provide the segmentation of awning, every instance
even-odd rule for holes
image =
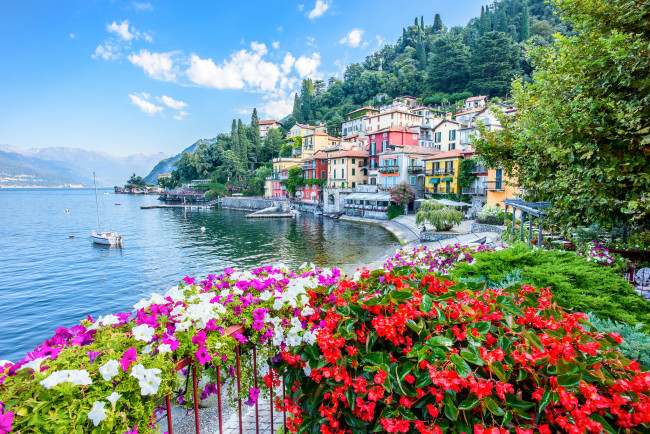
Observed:
[[[429,181],[430,184],[438,184],[440,182],[440,178],[431,178]]]
[[[453,181],[453,178],[449,177],[444,177],[446,178],[443,178],[440,180],[444,182],[449,181]]]
[[[444,205],[449,206],[456,207],[471,206],[471,204],[454,201],[446,199],[431,199],[433,200]]]

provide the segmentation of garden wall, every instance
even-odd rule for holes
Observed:
[[[222,208],[227,209],[231,209],[247,211],[256,211],[264,209],[278,204],[272,200],[255,198],[233,197],[225,197],[221,199]]]
[[[485,232],[492,232],[501,233],[506,231],[506,226],[497,225],[479,224],[481,223],[472,222],[470,226],[470,233]]]

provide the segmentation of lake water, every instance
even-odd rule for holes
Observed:
[[[383,257],[389,249],[397,249],[398,243],[392,235],[379,227],[339,221],[305,214],[299,219],[245,219],[245,212],[224,210],[190,211],[179,209],[157,209],[141,210],[139,206],[159,203],[156,196],[99,194],[100,214],[103,229],[117,231],[125,237],[123,249],[94,245],[89,240],[89,233],[97,228],[95,198],[93,189],[38,190],[0,189],[0,207],[2,218],[0,229],[0,358],[16,361],[52,335],[57,326],[72,326],[89,314],[95,317],[112,313],[131,311],[133,304],[154,292],[161,292],[174,285],[186,275],[202,278],[227,268],[250,268],[282,262],[295,269],[305,262],[312,262],[318,266],[339,267],[351,271],[356,264],[371,262]]]

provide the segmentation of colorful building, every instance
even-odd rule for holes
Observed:
[[[374,169],[378,167],[379,159],[379,154],[386,151],[391,146],[418,146],[418,133],[410,128],[402,127],[388,127],[383,129],[370,132],[369,135],[369,168]]]
[[[436,149],[414,146],[390,146],[389,149],[379,155],[379,164],[378,168],[379,176],[376,182],[381,188],[390,188],[403,182],[407,183],[415,195],[416,199],[424,196],[425,188],[425,168],[423,159],[441,153]]]
[[[460,123],[451,120],[451,115],[450,117],[440,120],[437,124],[433,124],[430,129],[426,129],[428,140],[432,140],[433,147],[444,152],[460,148],[459,144],[460,138],[459,132],[460,128]]]
[[[307,158],[320,151],[336,146],[341,143],[341,139],[327,135],[327,133],[318,131],[320,132],[314,132],[303,136],[302,143],[301,155],[303,159]]]
[[[460,163],[464,156],[464,151],[460,149],[454,149],[454,150],[443,152],[434,156],[428,157],[422,159],[425,163],[425,175],[426,173],[425,188],[427,194],[455,194],[459,193],[458,184],[458,177],[460,169]]]
[[[342,137],[346,138],[355,134],[359,134],[360,137],[364,137],[368,129],[368,117],[379,113],[379,110],[370,106],[366,106],[346,114],[345,119],[341,127],[342,133]]]
[[[328,158],[328,165],[327,184],[328,188],[355,188],[357,185],[368,184],[368,171],[367,167],[368,155],[367,151],[357,150],[345,150],[336,153],[330,154]]]
[[[378,113],[368,116],[368,122],[367,131],[375,131],[384,129],[390,127],[407,127],[422,124],[422,116],[412,113],[408,107],[403,105],[397,105],[395,106],[390,106],[382,110]]]
[[[284,179],[286,179],[287,171],[289,168],[301,165],[301,159],[295,158],[288,158],[284,157],[282,158],[276,158],[272,160],[273,168],[272,176],[266,178],[265,185],[265,195],[269,197],[282,197],[286,196],[286,191],[280,182]]]
[[[263,140],[264,139],[268,133],[269,130],[274,129],[280,128],[282,126],[278,121],[274,120],[260,120],[259,123],[260,136]]]
[[[317,126],[313,126],[305,124],[296,123],[289,131],[287,134],[287,138],[290,138],[298,136],[305,136],[305,135],[317,132],[325,132],[325,125],[323,124]]]
[[[516,180],[505,175],[502,168],[497,168],[488,170],[486,186],[487,194],[487,204],[497,206],[504,208],[502,200],[507,198],[511,199],[516,198],[521,195],[521,189],[516,186]]]
[[[296,196],[305,200],[319,202],[323,202],[323,186],[327,180],[328,168],[328,156],[325,152],[321,151],[313,155],[309,158],[303,159],[303,163],[302,168],[305,181],[305,185],[297,189]]]

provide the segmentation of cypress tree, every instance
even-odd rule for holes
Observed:
[[[433,27],[433,31],[434,33],[443,30],[443,25],[440,14],[436,13],[435,16]]]
[[[416,31],[419,27],[419,26],[418,22],[417,17],[415,17],[414,24],[414,26],[416,27]]]
[[[422,17],[421,15],[420,26],[420,28],[423,32],[424,30],[423,15]]]
[[[492,20],[491,13],[488,5],[487,7],[486,5],[484,19],[485,17],[484,29],[484,33],[488,33],[488,32],[492,31]]]
[[[529,18],[529,14],[528,5],[526,4],[525,3],[522,17],[522,21],[520,37],[520,41],[525,41],[530,38]]]
[[[235,119],[233,119],[231,130],[231,145],[230,149],[237,155],[239,155],[239,141],[238,128],[237,123]]]
[[[292,115],[297,123],[303,123],[305,122],[303,118],[300,95],[299,97],[298,93],[296,93],[294,97],[294,101]]]
[[[419,64],[419,69],[423,71],[426,69],[426,54],[423,41],[422,39],[422,35],[420,32],[418,35],[418,39],[416,49],[416,56],[418,60]]]
[[[496,26],[496,30],[497,30],[504,33],[508,33],[508,24],[507,17],[505,12],[502,8],[499,13],[498,23]]]
[[[300,99],[302,103],[302,115],[305,123],[307,123],[312,119],[314,114],[313,111],[314,87],[311,78],[303,79],[301,90],[301,95]]]
[[[237,123],[237,133],[239,141],[239,158],[243,165],[246,165],[248,162],[248,143],[245,127],[240,118]]]
[[[485,16],[484,7],[482,4],[481,9],[481,11],[479,20],[478,25],[479,35],[482,36],[483,36],[485,27]]]
[[[256,108],[254,108],[251,118],[250,131],[250,137],[249,158],[256,162],[257,162],[261,143],[259,123],[259,119]]]

